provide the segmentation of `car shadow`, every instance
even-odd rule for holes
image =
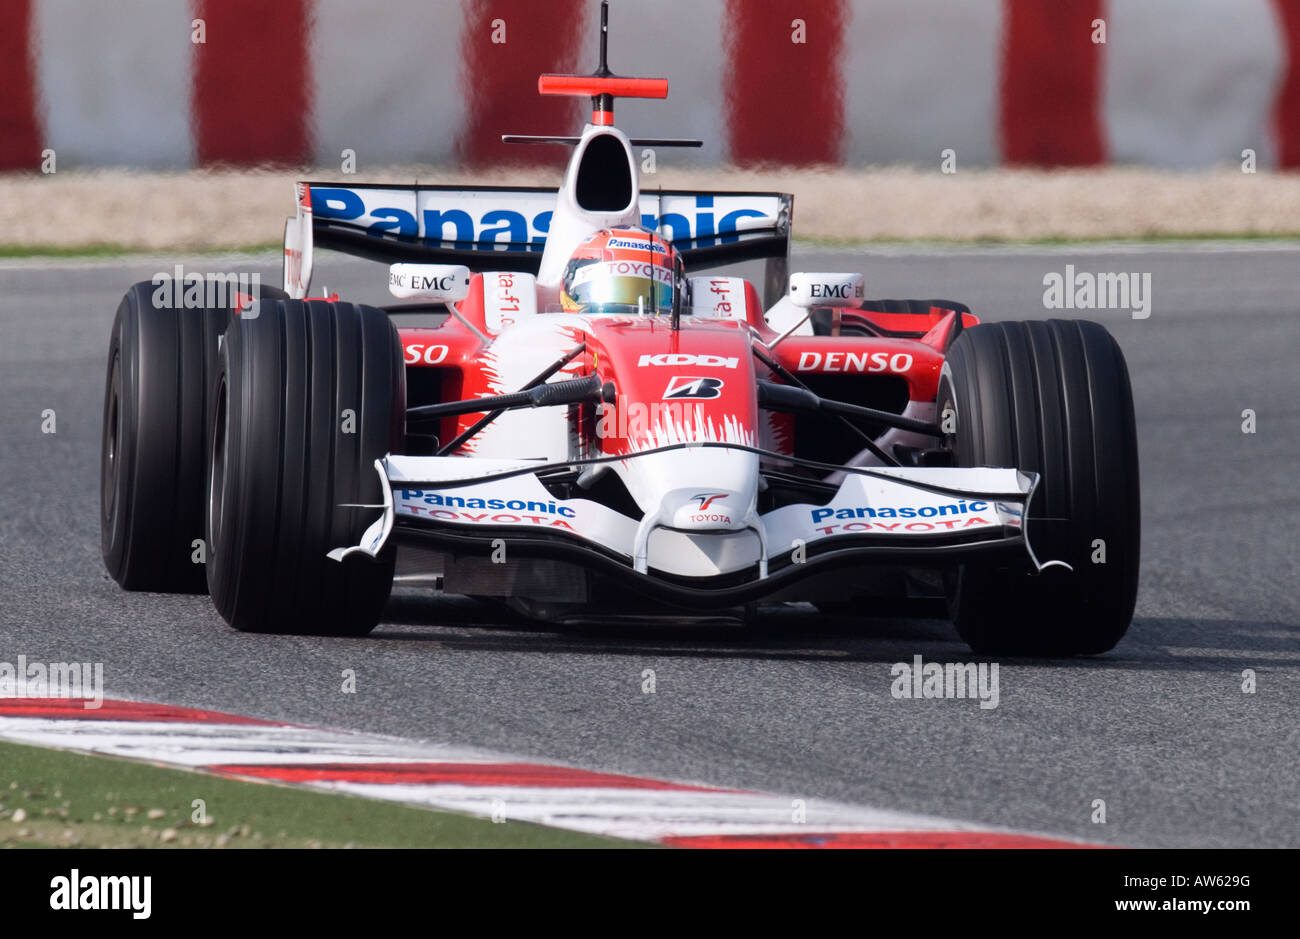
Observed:
[[[1215,672],[1300,667],[1300,626],[1269,622],[1137,616],[1127,635],[1112,652],[1097,656],[1060,659],[973,655],[947,620],[929,617],[828,615],[806,604],[762,607],[750,622],[742,625],[635,623],[564,625],[529,619],[497,604],[435,594],[400,592],[392,596],[382,622],[370,637],[385,641],[436,644],[440,652],[532,652],[551,654],[659,655],[706,659],[825,661],[888,663],[911,660],[917,655],[934,662],[990,662],[1072,670],[1103,669]]]

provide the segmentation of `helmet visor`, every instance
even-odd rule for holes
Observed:
[[[567,277],[566,292],[584,311],[596,313],[605,312],[658,314],[672,313],[674,298],[674,276],[671,268],[651,261],[620,260],[587,261],[571,271]]]

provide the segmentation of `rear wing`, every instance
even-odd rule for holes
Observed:
[[[296,184],[298,213],[287,221],[285,243],[285,288],[293,297],[305,296],[310,283],[313,248],[323,247],[380,261],[463,264],[473,270],[538,272],[558,193],[556,188],[476,187],[432,185],[401,186],[302,182]],[[783,293],[793,195],[773,192],[707,192],[660,190],[639,194],[642,225],[660,231],[680,251],[689,270],[755,259],[768,259],[768,282],[780,279]]]

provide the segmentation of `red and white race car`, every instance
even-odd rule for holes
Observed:
[[[792,196],[757,192],[642,191],[633,147],[697,142],[631,139],[612,124],[614,97],[666,97],[667,81],[610,75],[602,60],[594,76],[542,76],[540,93],[590,96],[594,112],[579,137],[539,139],[572,145],[572,157],[558,189],[298,183],[297,214],[287,222],[283,290],[267,288],[197,312],[158,308],[154,281],[135,285],[120,304],[110,347],[103,446],[102,554],[113,577],[127,589],[208,590],[227,623],[246,631],[362,635],[377,625],[390,593],[400,544],[404,579],[471,596],[504,598],[531,615],[556,620],[738,617],[759,602],[807,601],[867,616],[907,598],[945,598],[960,635],[978,652],[1065,654],[1104,652],[1120,640],[1132,617],[1138,576],[1139,490],[1133,407],[1124,356],[1102,325],[1073,321],[980,323],[960,302],[866,299],[860,273],[787,272]],[[307,296],[318,246],[389,261],[389,290],[404,303],[382,308]],[[762,287],[712,270],[757,260],[766,264]],[[447,314],[439,326],[398,328],[407,312]]]

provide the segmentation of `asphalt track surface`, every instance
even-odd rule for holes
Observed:
[[[1136,618],[1126,639],[1109,655],[1074,661],[1000,660],[1000,706],[982,711],[974,701],[892,699],[891,663],[973,660],[945,621],[920,619],[830,619],[805,607],[767,613],[757,631],[668,629],[561,630],[500,622],[465,602],[398,590],[382,625],[364,641],[245,636],[226,628],[206,598],[123,593],[100,563],[97,511],[100,422],[108,330],[125,287],[185,259],[0,262],[0,661],[103,661],[109,694],[486,748],[593,768],[833,799],[1132,846],[1300,846],[1300,508],[1295,481],[1300,442],[1300,244],[1233,244],[796,252],[796,269],[866,270],[870,296],[958,298],[987,319],[1043,317],[1043,275],[1066,270],[1151,272],[1153,314],[1137,321],[1124,311],[1095,311],[1122,343],[1133,376],[1142,460],[1143,568]],[[384,300],[382,266],[322,256],[314,283],[362,300]],[[278,283],[277,259],[195,259],[192,270],[258,270]],[[356,669],[358,694],[340,694],[342,669]],[[57,413],[57,434],[41,433],[42,410]],[[1241,432],[1246,407],[1257,413],[1257,434]],[[656,674],[656,694],[641,693],[644,669]],[[1245,669],[1255,672],[1256,693],[1242,692]],[[1105,801],[1106,824],[1093,822],[1098,799]]]

